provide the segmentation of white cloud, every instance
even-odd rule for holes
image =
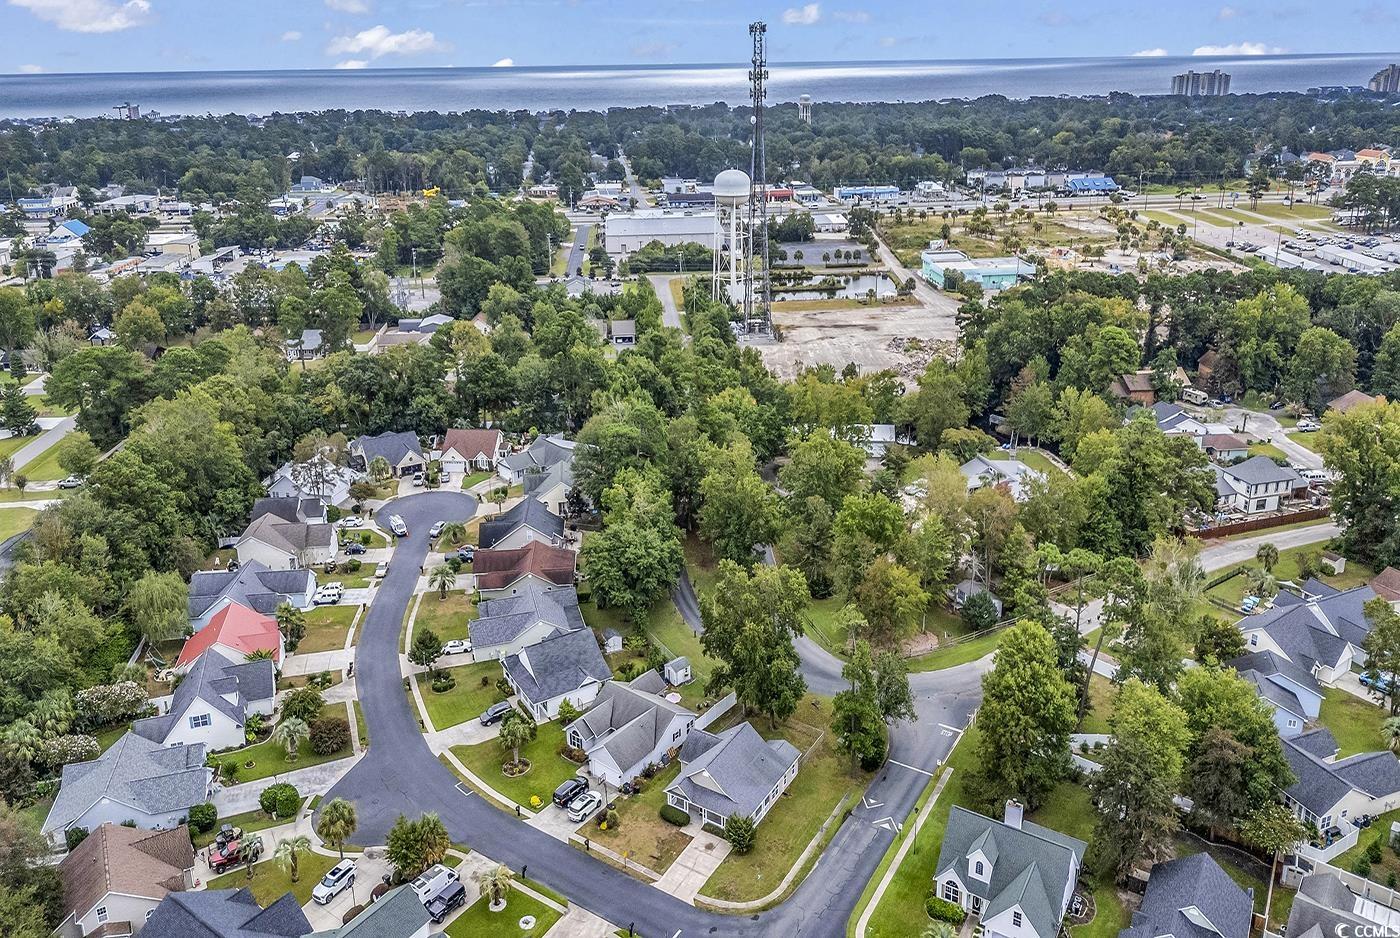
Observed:
[[[893,48],[901,42],[900,38],[893,36],[884,36],[879,39],[879,44],[885,48]]]
[[[1141,50],[1133,53],[1132,57],[1163,57],[1169,54],[1166,49],[1158,47],[1159,48],[1153,48]]]
[[[848,11],[836,11],[832,14],[834,19],[845,22],[854,23],[868,23],[871,19],[871,14],[865,10],[852,10]]]
[[[367,53],[372,60],[387,55],[413,55],[446,51],[451,48],[449,44],[439,42],[431,31],[413,29],[395,34],[382,24],[349,36],[341,36],[332,40],[326,50],[329,55],[348,53]]]
[[[56,26],[62,30],[84,33],[103,33],[119,31],[140,25],[146,21],[151,11],[150,0],[127,0],[121,3],[110,0],[9,0],[11,5],[27,9],[37,17]]]
[[[782,15],[783,23],[790,25],[812,25],[818,22],[821,17],[820,5],[816,3],[809,3],[799,8],[790,8],[785,10]]]
[[[1235,18],[1240,15],[1238,10],[1230,6],[1224,6],[1218,11],[1217,18],[1220,21],[1227,21]]]
[[[332,10],[345,13],[356,14],[363,14],[368,13],[370,8],[367,0],[324,0],[326,6]]]
[[[368,64],[365,60],[349,59],[337,63],[333,68],[343,70],[353,70],[366,68]]]
[[[1287,49],[1258,42],[1250,42],[1246,41],[1224,45],[1207,45],[1198,47],[1192,51],[1192,56],[1253,56],[1281,54],[1287,52]]]
[[[44,70],[42,66],[35,64],[23,64],[18,67],[18,72],[21,74],[41,74]]]
[[[295,42],[301,40],[302,36],[301,32],[293,30],[282,33],[281,41],[286,42]]]
[[[499,68],[509,68],[515,65],[513,58],[509,57],[504,57],[493,63],[492,67]]]

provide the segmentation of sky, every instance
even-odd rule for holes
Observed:
[[[1400,4],[1392,0],[1343,0],[1324,8],[1297,0],[1232,0],[1227,6],[1218,0],[999,0],[995,4],[938,0],[796,0],[790,3],[743,0],[0,0],[0,73],[202,70],[727,63],[747,59],[747,22],[762,17],[769,25],[769,57],[774,62],[877,61],[921,59],[1153,55],[1221,55],[1317,52],[1385,52],[1400,49]]]

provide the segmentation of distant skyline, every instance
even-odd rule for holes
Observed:
[[[828,2],[753,3],[736,0],[156,0],[0,0],[0,73],[111,72],[132,71],[663,64],[740,62],[747,57],[746,23],[760,17],[769,23],[770,60],[796,62],[1126,56],[1249,56],[1288,53],[1357,53],[1400,49],[1400,6],[1379,0],[1346,0],[1322,14],[1308,4],[1182,1],[1173,4],[1128,0],[1115,3],[1008,0],[995,4],[946,4],[883,0]]]

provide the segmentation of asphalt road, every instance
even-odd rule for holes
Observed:
[[[589,223],[579,225],[576,230],[574,240],[570,250],[565,273],[565,277],[575,276],[582,268],[586,255],[586,247],[590,233],[594,225]]]

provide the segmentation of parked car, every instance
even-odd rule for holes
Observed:
[[[208,860],[211,871],[219,873],[244,863],[256,862],[262,855],[264,848],[262,837],[258,835],[252,835],[244,838],[229,841],[221,847],[211,847]]]
[[[337,526],[342,529],[359,528],[364,525],[364,521],[361,517],[354,515],[348,515],[337,521]]]
[[[474,545],[465,545],[457,550],[455,556],[458,560],[464,563],[471,563],[474,558],[474,553],[475,549]]]
[[[595,813],[603,804],[602,798],[596,791],[588,790],[574,799],[568,806],[568,816],[571,821],[580,822],[585,821]]]
[[[451,881],[446,883],[424,903],[426,911],[434,924],[440,924],[450,913],[464,904],[466,899],[466,889],[459,881]]]
[[[412,478],[412,485],[415,487],[425,487],[425,475],[421,472],[417,472]]]
[[[587,784],[581,777],[574,777],[567,780],[558,786],[553,794],[553,803],[560,808],[564,808],[576,798],[587,790]]]
[[[388,569],[388,561],[381,561],[376,566],[374,574],[375,578],[382,578],[387,575]]]
[[[327,584],[319,587],[313,597],[313,605],[333,605],[339,602],[343,594],[343,586],[337,582],[333,584]]]
[[[471,651],[471,644],[466,640],[459,639],[457,640],[451,640],[444,644],[442,648],[442,654],[447,655],[467,653]]]
[[[481,714],[479,719],[482,726],[489,726],[501,720],[505,715],[511,711],[512,707],[509,702],[502,701],[494,704]]]
[[[388,519],[390,528],[394,535],[398,537],[404,537],[408,536],[408,529],[401,516],[393,515]]]
[[[434,523],[429,531],[429,538],[437,538],[445,528],[446,522],[441,520]]]
[[[426,902],[449,882],[458,882],[460,878],[457,872],[439,863],[430,867],[413,880],[410,885],[412,889],[422,902]]]
[[[1381,673],[1374,678],[1369,674],[1363,672],[1358,679],[1365,686],[1380,694],[1389,695],[1395,682],[1395,675],[1391,673]]]
[[[1321,425],[1314,420],[1301,420],[1296,424],[1296,429],[1300,432],[1309,432],[1316,431],[1321,429]]]
[[[312,894],[312,898],[317,904],[325,905],[355,881],[356,864],[354,860],[344,859],[334,865],[314,888]]]
[[[356,541],[351,541],[344,545],[344,552],[348,555],[360,555],[366,553],[367,549],[365,545]]]
[[[59,481],[58,486],[61,489],[73,489],[79,487],[83,484],[83,480],[79,477],[75,475],[71,475]]]

